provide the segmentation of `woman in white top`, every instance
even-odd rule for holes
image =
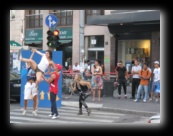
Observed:
[[[52,60],[52,51],[48,50],[44,53],[46,54],[40,52],[35,49],[32,49],[32,51],[37,53],[42,56],[41,58],[41,62],[40,60],[39,64],[35,64],[37,63],[32,59],[30,59],[22,58],[21,51],[20,49],[19,54],[19,60],[27,63],[29,62],[31,67],[36,73],[36,82],[35,91],[37,91],[38,84],[42,81],[42,77],[48,67],[55,66],[53,61]]]

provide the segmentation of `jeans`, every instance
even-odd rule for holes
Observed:
[[[140,78],[133,78],[132,81],[132,97],[135,97],[135,93],[138,88],[138,87],[140,83]]]
[[[79,108],[82,109],[82,104],[87,110],[88,108],[88,107],[86,103],[85,104],[85,99],[90,95],[85,95],[85,93],[81,92],[79,94]]]
[[[137,100],[139,100],[141,92],[144,90],[145,94],[144,92],[145,96],[144,94],[144,100],[147,100],[148,98],[148,85],[139,85],[138,87],[137,96]]]
[[[55,94],[52,92],[50,92],[50,96],[51,106],[51,111],[52,115],[54,115],[58,116],[58,113],[56,103],[56,94]]]
[[[124,93],[126,96],[126,79],[118,79],[118,85],[119,83],[118,88],[118,92],[120,96],[121,94],[121,86],[123,86]]]

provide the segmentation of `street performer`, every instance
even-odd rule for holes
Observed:
[[[79,91],[79,111],[78,115],[82,115],[83,114],[82,111],[82,105],[86,108],[88,115],[89,116],[91,112],[91,111],[90,107],[89,109],[86,103],[85,102],[86,98],[90,95],[91,95],[91,86],[90,82],[84,81],[83,81],[81,76],[80,74],[76,74],[74,78],[74,82],[73,86],[71,83],[72,90],[75,91]]]

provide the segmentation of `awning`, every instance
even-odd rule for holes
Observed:
[[[14,41],[10,41],[10,47],[13,46],[17,46],[21,47],[21,43],[20,45],[19,43]]]
[[[25,41],[24,44],[28,45],[33,44],[42,44],[42,41]]]
[[[148,21],[152,23],[156,21],[156,22],[160,21],[160,11],[158,10],[154,10],[150,11],[136,12],[130,13],[132,12],[130,12],[118,14],[105,15],[89,16],[87,18],[87,25],[103,25],[114,24],[129,23],[133,23],[137,22],[135,23],[142,22],[148,22]]]

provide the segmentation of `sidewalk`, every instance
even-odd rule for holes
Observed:
[[[118,96],[116,91],[114,94],[114,97],[109,96],[105,96],[101,97],[101,102],[97,102],[97,96],[94,103],[92,100],[92,96],[89,96],[86,100],[87,105],[92,109],[94,108],[95,109],[108,111],[112,111],[121,113],[134,114],[145,116],[150,116],[154,115],[158,113],[160,113],[160,102],[155,102],[153,99],[153,102],[149,102],[145,103],[141,100],[140,102],[134,102],[133,98],[132,100],[131,98],[130,100],[131,94],[128,90],[127,95],[127,99],[124,98],[123,89],[122,91],[122,95],[121,99],[118,99],[117,96]],[[67,100],[62,100],[62,106],[70,106],[77,107],[79,106],[78,102],[79,96],[73,96]]]

